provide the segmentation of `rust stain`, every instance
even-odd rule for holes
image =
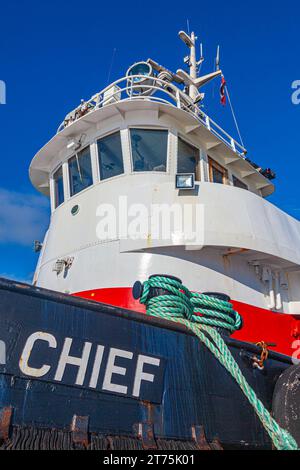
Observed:
[[[12,416],[12,412],[13,408],[11,407],[6,407],[2,409],[2,410],[0,422],[0,439],[6,441],[9,437],[9,430]]]

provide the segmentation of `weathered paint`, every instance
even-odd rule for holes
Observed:
[[[203,425],[208,442],[217,437],[223,446],[247,446],[265,448],[270,448],[270,441],[248,402],[233,379],[194,336],[182,326],[136,313],[97,303],[40,289],[0,280],[0,320],[8,326],[0,329],[0,337],[5,341],[7,348],[7,365],[0,365],[0,409],[9,406],[13,407],[13,425],[69,429],[74,416],[89,417],[89,431],[104,434],[137,436],[137,423],[151,423],[156,438],[181,439],[192,439],[192,426]],[[80,357],[83,343],[91,343],[94,356],[97,352],[96,345],[107,344],[115,348],[159,359],[165,363],[165,369],[162,378],[162,392],[160,400],[154,396],[161,394],[159,382],[144,380],[142,386],[143,393],[154,397],[148,400],[101,389],[91,389],[89,385],[93,368],[93,360],[88,364],[83,386],[76,384],[78,365],[67,364],[67,372],[61,381],[56,381],[54,376],[28,377],[19,367],[19,361],[28,338],[35,331],[54,336],[58,348],[49,348],[50,336],[41,336],[40,348],[33,347],[28,360],[28,367],[40,368],[44,365],[58,364],[67,337],[77,340],[72,354]],[[270,410],[274,386],[280,373],[290,366],[289,358],[271,352],[263,371],[253,368],[251,357],[259,352],[258,348],[227,338],[231,351],[241,367],[246,378]],[[129,372],[130,359],[120,358],[119,367],[127,368],[129,376],[113,375],[114,383],[123,386],[134,383],[134,371]],[[154,364],[145,365],[144,373],[156,376]],[[99,381],[103,383],[105,368],[100,372]]]

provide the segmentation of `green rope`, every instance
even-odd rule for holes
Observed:
[[[246,380],[225,342],[215,327],[227,329],[230,333],[241,328],[242,322],[240,315],[234,310],[231,303],[205,295],[191,292],[182,284],[174,279],[162,276],[153,276],[143,284],[143,291],[139,302],[146,306],[147,314],[183,324],[193,332],[207,347],[218,360],[223,365],[236,381],[254,409],[266,431],[269,435],[275,447],[279,450],[300,450],[294,438],[275,421]],[[149,293],[151,288],[161,288],[171,293],[169,294],[148,298]]]

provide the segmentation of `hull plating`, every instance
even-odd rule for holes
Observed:
[[[191,333],[184,328],[164,321],[114,307],[7,281],[0,280],[0,315],[2,354],[0,369],[0,408],[13,407],[12,426],[29,426],[69,430],[74,415],[89,417],[89,432],[116,435],[136,436],[138,423],[150,423],[156,438],[190,440],[192,435],[192,426],[204,426],[208,442],[217,437],[224,447],[237,447],[270,448],[270,441],[248,402],[232,378]],[[290,359],[275,353],[271,354],[263,371],[252,367],[251,357],[259,352],[254,346],[227,338],[228,343],[245,376],[268,408],[271,409],[273,391],[277,378],[290,364]]]

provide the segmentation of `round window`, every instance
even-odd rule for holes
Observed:
[[[79,205],[74,205],[76,206],[73,206],[71,210],[71,213],[74,217],[79,211]]]

